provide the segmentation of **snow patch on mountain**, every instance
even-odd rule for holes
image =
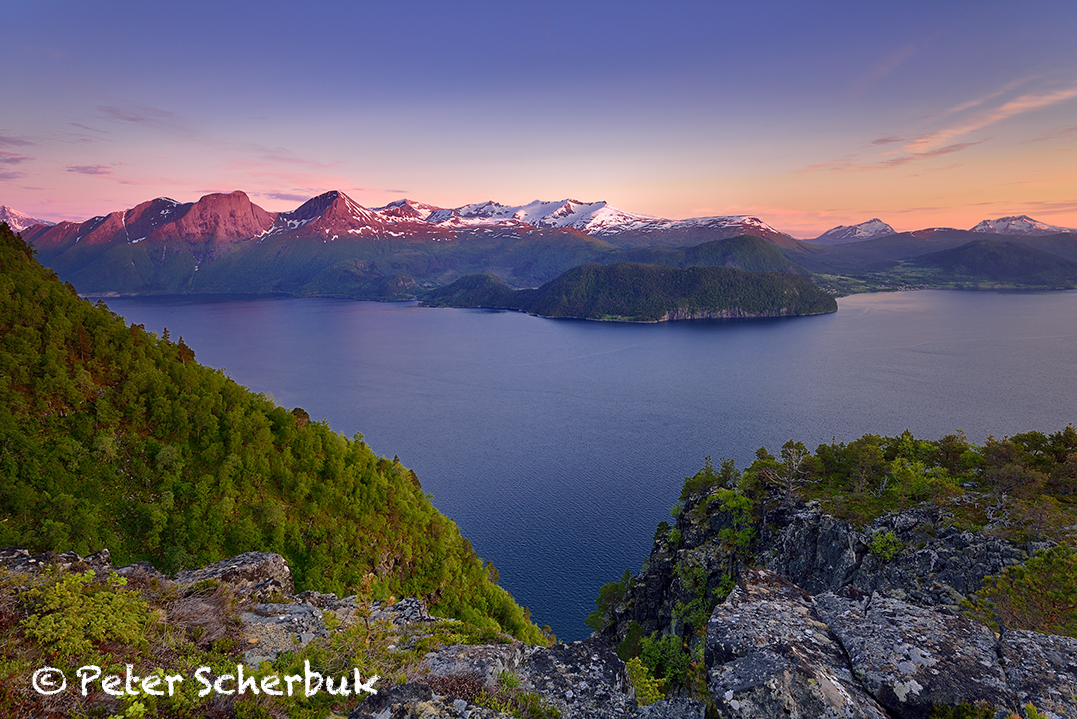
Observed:
[[[849,226],[840,225],[825,232],[813,240],[809,240],[812,244],[823,245],[833,245],[850,243],[873,239],[897,233],[891,226],[877,218],[865,222]]]
[[[1035,220],[1025,215],[998,218],[994,220],[985,220],[970,229],[974,232],[1013,235],[1038,236],[1070,232],[1077,232],[1075,229],[1051,225]]]

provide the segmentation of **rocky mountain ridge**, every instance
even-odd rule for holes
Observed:
[[[707,232],[709,239],[721,239],[749,233],[779,242],[789,242],[793,239],[752,216],[711,217],[673,220],[626,212],[609,206],[606,202],[583,203],[573,199],[552,202],[536,201],[520,206],[508,206],[492,201],[449,209],[405,199],[378,208],[366,208],[336,189],[313,197],[291,212],[269,213],[251,201],[244,191],[209,194],[192,203],[180,203],[165,197],[144,202],[131,209],[89,219],[83,223],[61,222],[56,225],[30,224],[23,227],[25,238],[40,248],[84,242],[92,244],[181,241],[210,243],[243,240],[261,241],[270,236],[333,240],[346,237],[371,239],[408,238],[415,241],[455,240],[461,232],[478,230],[487,231],[574,230],[601,239],[633,236],[633,247],[643,235],[658,240],[655,244],[671,244],[662,240],[663,235]]]
[[[358,237],[413,237],[427,239],[451,239],[455,229],[571,229],[627,247],[655,245],[681,246],[685,236],[692,237],[704,231],[711,240],[746,234],[762,237],[782,246],[793,246],[793,238],[751,215],[697,217],[676,220],[620,210],[604,201],[584,202],[571,198],[554,201],[536,200],[523,205],[506,205],[492,200],[450,208],[404,199],[376,208],[365,208],[337,189],[313,197],[291,212],[268,212],[252,203],[244,191],[207,194],[195,202],[182,203],[163,197],[144,202],[131,209],[76,222],[53,223],[34,218],[6,206],[0,206],[0,218],[17,231],[32,230],[30,240],[52,245],[73,232],[82,238],[104,225],[94,238],[98,243],[106,237],[132,242],[149,238],[153,230],[164,227],[153,239],[171,238],[192,241],[252,239],[269,234],[293,234],[298,237],[340,237],[346,233]],[[1042,236],[1076,231],[1021,215],[982,220],[970,232],[1023,236]],[[852,243],[897,234],[889,224],[875,218],[853,225],[839,225],[806,242],[824,246]],[[126,225],[143,217],[147,208],[155,211],[149,213],[150,228],[126,230]],[[182,218],[187,220],[172,227],[165,227]],[[46,228],[62,226],[49,234]],[[317,219],[317,225],[303,229]]]

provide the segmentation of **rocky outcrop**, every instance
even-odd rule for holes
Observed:
[[[878,717],[924,719],[937,707],[980,702],[1010,713],[1030,703],[1051,718],[1077,717],[1077,639],[1009,630],[1000,637],[963,613],[962,602],[982,587],[986,577],[1027,560],[1038,545],[1022,545],[952,527],[941,509],[925,506],[878,518],[863,529],[824,513],[817,502],[773,501],[754,520],[751,547],[734,547],[733,533],[745,526],[712,495],[696,493],[685,497],[674,527],[660,526],[646,566],[627,586],[623,600],[611,607],[604,637],[615,646],[633,632],[671,634],[690,639],[684,607],[705,600],[712,606],[704,645],[708,688],[720,717]],[[738,585],[722,602],[721,588],[732,576]]]
[[[175,577],[175,582],[182,587],[208,582],[226,586],[238,593],[246,594],[252,597],[267,598],[276,595],[290,595],[294,593],[294,584],[290,568],[284,558],[279,554],[264,552],[248,552],[228,559],[217,562],[198,569],[179,572]]]
[[[763,566],[813,593],[832,591],[851,585],[868,594],[878,590],[921,606],[957,606],[970,594],[980,589],[986,576],[997,574],[1006,567],[1026,561],[1030,552],[1005,540],[958,530],[948,525],[939,508],[917,508],[879,518],[862,530],[824,513],[815,502],[777,509],[770,513],[761,527],[759,560]],[[888,560],[870,552],[871,539],[878,533],[892,533],[903,548]]]
[[[273,553],[251,552],[168,578],[144,563],[113,568],[107,550],[84,558],[73,552],[32,555],[24,549],[0,548],[0,566],[10,571],[35,572],[52,565],[78,572],[90,568],[103,575],[114,571],[130,578],[156,581],[155,586],[175,588],[180,597],[170,611],[168,621],[179,617],[187,626],[199,626],[205,645],[222,636],[219,618],[206,618],[237,598],[240,603],[238,640],[243,648],[242,662],[257,666],[359,622],[394,624],[393,640],[413,649],[432,623],[451,621],[431,616],[420,599],[406,598],[391,604],[311,591],[293,594],[291,571],[283,557]],[[640,709],[623,663],[604,641],[594,638],[552,647],[528,647],[520,643],[446,646],[430,652],[408,677],[413,680],[395,687],[383,683],[352,712],[349,717],[405,718],[464,717],[471,719],[503,719],[510,716],[475,703],[477,692],[503,693],[507,674],[519,691],[537,694],[543,704],[560,712],[562,719],[704,719],[704,703],[681,698],[664,700]]]
[[[842,645],[820,619],[809,595],[798,587],[765,570],[750,570],[747,582],[736,588],[712,614],[707,628],[705,659],[708,668],[708,689],[724,716],[748,719],[781,716],[810,718],[886,719],[886,712],[855,680],[846,660]]]
[[[861,599],[827,593],[814,598],[814,603],[819,615],[838,638],[848,655],[852,672],[876,699],[900,717],[927,718],[935,705],[954,706],[965,702],[982,701],[1001,708],[1011,705],[1012,694],[998,658],[995,636],[986,626],[942,608],[923,608],[876,593]]]
[[[999,655],[1006,674],[1007,684],[1021,706],[1031,703],[1050,719],[1060,719],[1077,717],[1077,639],[1043,634],[1036,632],[1019,630],[1005,633],[999,643]]]
[[[1077,718],[1077,639],[1026,632],[1008,632],[999,640],[990,629],[945,607],[919,607],[877,592],[867,596],[852,589],[813,596],[767,570],[752,569],[745,572],[740,585],[713,611],[707,630],[705,657],[708,668],[708,687],[722,717],[746,719],[773,717],[861,717],[925,719],[938,707],[980,703],[1013,713],[1030,703],[1050,719]]]

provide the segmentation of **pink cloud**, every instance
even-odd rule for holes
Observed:
[[[964,122],[923,136],[905,145],[905,149],[915,154],[922,154],[948,144],[955,138],[980,130],[1004,119],[1069,100],[1077,97],[1077,85],[1068,88],[1045,94],[1027,94],[1010,101],[995,109],[981,114]]]
[[[111,169],[106,166],[100,165],[81,165],[79,166],[70,166],[66,168],[66,172],[71,172],[92,175],[109,175],[113,174]]]
[[[7,164],[18,164],[34,158],[12,152],[0,151],[0,163]]]
[[[0,135],[0,145],[15,146],[25,146],[34,145],[34,142],[19,137],[8,135]]]

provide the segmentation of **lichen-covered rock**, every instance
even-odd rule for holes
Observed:
[[[270,598],[273,594],[290,595],[294,594],[294,584],[291,571],[285,559],[279,554],[264,552],[247,552],[206,566],[199,569],[183,571],[174,576],[176,583],[182,586],[188,586],[207,581],[214,581],[229,587],[237,592],[259,598]]]
[[[801,719],[886,719],[886,711],[855,682],[847,665],[842,648],[817,616],[807,593],[767,570],[748,569],[740,585],[715,609],[708,624],[704,658],[708,667],[708,688],[723,717],[755,719],[783,716]]]
[[[635,716],[637,706],[624,664],[606,644],[596,638],[548,647],[529,648],[516,673],[522,678],[521,688],[538,692],[546,701],[560,711],[563,719],[606,719],[610,717]]]
[[[987,627],[944,608],[923,608],[876,593],[864,598],[826,593],[813,598],[819,616],[839,639],[846,650],[853,673],[868,692],[903,719],[917,719],[928,716],[934,705],[956,705],[966,702],[985,701],[994,706],[1008,706],[1010,698],[1005,675],[998,660],[994,635]]]
[[[419,668],[434,676],[444,677],[458,675],[473,676],[488,689],[493,690],[496,686],[502,671],[514,672],[524,657],[524,645],[518,642],[504,645],[452,645],[427,654]]]
[[[1006,631],[998,645],[1010,689],[1022,706],[1031,703],[1043,714],[1051,719],[1071,719],[1077,716],[1077,639],[1023,630]]]
[[[427,684],[412,682],[381,690],[375,695],[369,696],[353,711],[348,715],[348,719],[510,719],[510,715],[475,705],[461,698],[436,695]]]
[[[12,571],[23,572],[36,572],[46,567],[54,566],[65,570],[74,567],[80,567],[94,570],[98,572],[107,572],[112,570],[110,552],[105,548],[84,558],[72,551],[62,552],[49,551],[32,557],[27,549],[14,547],[0,548],[0,566]]]
[[[641,719],[704,719],[706,708],[705,702],[684,698],[669,698],[656,701],[648,706],[639,707],[637,716]]]
[[[957,606],[970,594],[981,589],[985,576],[997,574],[1006,567],[1028,560],[1028,551],[1005,540],[958,530],[947,525],[941,509],[933,507],[920,507],[879,518],[861,532],[847,522],[823,513],[816,501],[782,508],[769,514],[759,544],[768,548],[760,557],[764,566],[814,594],[837,590],[850,584],[867,593],[877,590],[920,606]],[[876,532],[892,532],[904,547],[895,557],[886,560],[868,551],[871,539]]]
[[[241,614],[244,639],[248,647],[244,655],[244,662],[256,666],[263,661],[272,661],[281,653],[301,648],[311,641],[328,633],[323,617],[323,610],[309,604],[254,604]]]

